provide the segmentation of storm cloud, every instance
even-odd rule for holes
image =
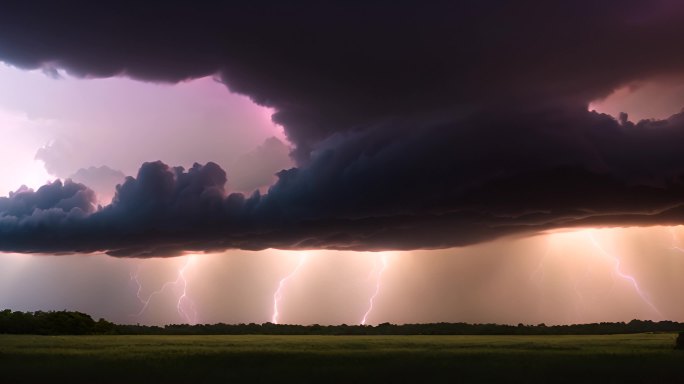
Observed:
[[[512,235],[526,235],[563,227],[673,224],[682,222],[684,156],[677,146],[684,138],[684,115],[636,124],[587,111],[588,103],[634,81],[684,73],[684,50],[672,43],[684,40],[684,6],[675,1],[589,1],[557,2],[531,1],[367,2],[359,6],[343,2],[258,3],[236,6],[138,6],[83,4],[73,8],[49,3],[39,7],[28,4],[4,5],[0,15],[0,59],[22,68],[60,68],[82,77],[127,76],[146,81],[175,82],[214,74],[234,92],[243,93],[259,104],[275,108],[274,120],[284,126],[298,167],[281,171],[267,193],[247,196],[225,190],[226,172],[212,162],[185,170],[156,162],[144,164],[135,178],[127,178],[117,189],[112,204],[100,209],[81,198],[92,194],[84,185],[67,182],[48,185],[61,197],[46,200],[46,192],[21,190],[0,201],[0,249],[17,252],[104,252],[124,256],[170,255],[182,252],[228,249],[311,248],[364,250],[438,248],[466,245]]]
[[[504,236],[533,234],[546,230],[579,226],[648,225],[679,222],[682,218],[684,187],[678,166],[684,159],[676,144],[684,139],[684,116],[678,115],[664,121],[621,124],[610,116],[581,110],[567,126],[554,123],[558,111],[515,114],[517,123],[525,122],[526,129],[507,128],[512,122],[480,114],[461,118],[457,127],[452,120],[415,131],[410,121],[403,130],[398,122],[369,131],[339,134],[322,143],[307,166],[278,172],[278,180],[264,196],[257,192],[250,196],[226,191],[227,173],[214,163],[196,165],[186,171],[180,167],[172,168],[160,162],[144,163],[135,178],[129,176],[117,189],[111,205],[96,208],[95,194],[84,185],[58,181],[34,191],[24,189],[0,199],[0,240],[4,251],[49,253],[102,251],[121,256],[159,256],[180,254],[185,251],[215,251],[234,248],[249,249],[335,249],[366,250],[440,248],[468,245]],[[499,135],[493,145],[492,135]]]

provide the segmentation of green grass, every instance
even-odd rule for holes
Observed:
[[[187,383],[242,382],[256,383],[315,382],[319,383],[476,382],[572,383],[583,382],[610,383],[684,383],[684,352],[673,350],[675,334],[637,334],[598,336],[32,336],[0,335],[0,383],[47,382],[74,383]]]

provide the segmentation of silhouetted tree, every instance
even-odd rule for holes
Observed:
[[[116,325],[113,323],[106,320],[102,318],[100,318],[95,324],[93,331],[98,334],[108,334],[113,333],[114,330]]]
[[[89,334],[94,333],[95,327],[95,321],[88,315],[80,312],[62,311],[52,311],[48,312],[36,312],[34,315],[38,324],[38,333],[54,335],[55,334]]]

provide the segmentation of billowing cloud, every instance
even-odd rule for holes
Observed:
[[[681,223],[683,156],[677,146],[684,138],[684,118],[679,114],[665,120],[633,123],[586,111],[588,103],[621,86],[650,77],[681,74],[684,63],[684,53],[671,44],[684,38],[684,6],[672,1],[629,0],[556,2],[532,1],[449,2],[388,4],[382,1],[353,5],[346,3],[313,3],[298,7],[283,3],[202,8],[111,5],[105,14],[95,5],[71,9],[60,5],[7,7],[0,14],[0,58],[23,68],[58,67],[85,78],[124,75],[143,80],[175,82],[215,74],[233,90],[276,110],[273,119],[284,125],[299,167],[281,171],[268,193],[249,196],[225,191],[226,173],[213,162],[184,171],[158,162],[144,164],[136,178],[129,178],[118,188],[112,204],[93,212],[53,206],[15,214],[2,211],[1,247],[16,252],[75,252],[104,251],[118,255],[157,255],[199,250],[283,248],[386,249],[438,248],[470,244],[507,235],[528,234],[554,228],[590,225],[640,225]],[[34,224],[48,210],[52,221]],[[16,203],[19,193],[6,199],[8,206]]]
[[[496,118],[482,113],[442,123],[416,131],[396,123],[370,131],[338,134],[323,143],[307,166],[281,171],[275,184],[263,195],[257,192],[250,197],[225,191],[226,172],[214,163],[194,166],[187,171],[157,162],[143,164],[135,178],[129,176],[117,189],[112,204],[96,211],[92,192],[82,184],[55,182],[36,191],[22,190],[0,200],[0,246],[4,251],[57,253],[102,251],[121,256],[174,255],[187,251],[214,251],[234,248],[331,249],[366,250],[440,248],[466,245],[512,235],[526,235],[557,228],[584,226],[673,224],[682,220],[684,187],[679,166],[684,160],[676,144],[684,139],[684,116],[676,115],[668,120],[621,124],[610,116],[584,111],[549,111],[543,110]],[[560,112],[568,116],[559,123],[555,118]],[[525,125],[523,130],[509,129],[509,125]],[[491,135],[500,135],[493,145]]]

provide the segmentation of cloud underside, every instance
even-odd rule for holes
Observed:
[[[0,250],[18,252],[105,252],[121,256],[172,255],[187,251],[279,248],[288,249],[317,248],[361,250],[443,248],[566,227],[677,224],[682,222],[684,153],[677,144],[684,142],[684,116],[634,124],[585,110],[589,102],[635,80],[684,74],[684,51],[672,42],[684,41],[684,5],[669,1],[590,1],[554,2],[533,1],[437,2],[430,4],[367,2],[362,6],[331,2],[295,6],[278,2],[230,7],[158,7],[113,5],[104,12],[96,4],[71,8],[60,5],[6,7],[0,14],[0,59],[23,68],[62,68],[81,77],[128,76],[147,81],[175,82],[214,74],[231,89],[275,110],[274,120],[282,124],[295,148],[296,168],[282,171],[267,193],[247,196],[226,190],[226,173],[213,163],[184,170],[157,163],[145,163],[137,176],[118,186],[112,205],[96,209],[94,193],[82,184],[57,182],[35,191],[22,190],[0,200]]]
[[[323,142],[305,166],[281,171],[267,193],[248,196],[226,190],[227,173],[213,162],[185,170],[157,162],[143,164],[136,177],[129,177],[117,187],[112,204],[96,208],[96,195],[87,186],[70,181],[57,181],[35,191],[22,189],[0,200],[0,247],[3,251],[41,253],[105,252],[120,256],[167,256],[190,252],[267,248],[375,250],[442,248],[467,245],[507,236],[528,235],[551,229],[573,227],[673,224],[681,222],[684,206],[684,185],[680,168],[684,155],[677,144],[684,141],[684,115],[675,115],[668,120],[621,124],[609,116],[587,111],[564,111],[569,120],[558,121],[558,112],[515,114],[499,121],[486,114],[466,117],[416,130],[412,122],[403,128],[397,122],[368,131],[338,134]],[[525,124],[524,129],[506,127]]]

